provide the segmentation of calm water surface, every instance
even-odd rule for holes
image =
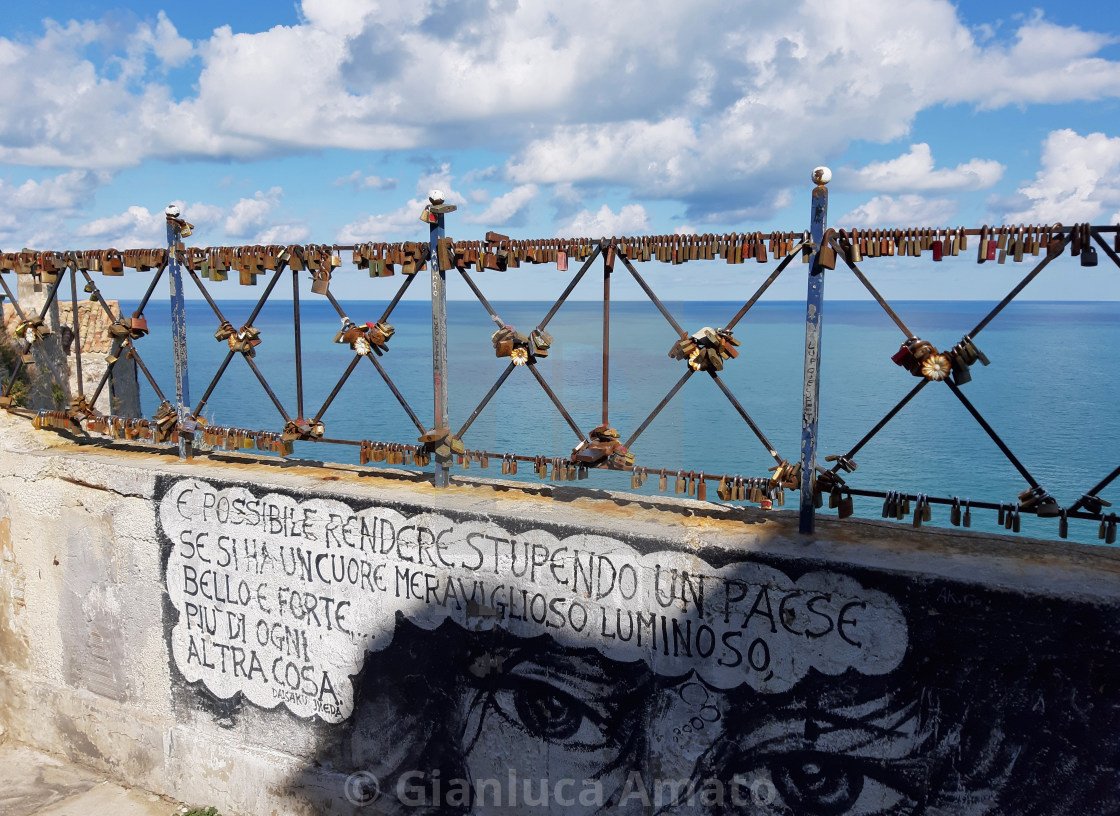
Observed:
[[[961,388],[1023,463],[1064,505],[1069,505],[1120,462],[1120,378],[1111,352],[1120,344],[1120,303],[1012,303],[976,340],[993,365],[973,367],[973,380]],[[860,452],[849,485],[1011,502],[1026,483],[948,389],[932,383]],[[820,456],[844,453],[918,382],[888,359],[903,339],[898,329],[873,302],[830,302],[824,312],[820,417]],[[736,328],[742,355],[726,364],[723,380],[783,457],[799,458],[804,329],[804,303],[761,303]],[[632,448],[640,465],[761,476],[774,462],[710,377],[701,373],[691,379]],[[685,363],[667,358],[676,334],[649,302],[611,303],[610,421],[626,439],[685,372]],[[464,437],[469,448],[565,456],[578,441],[528,370],[516,370]],[[600,303],[566,303],[548,326],[557,344],[538,368],[579,425],[587,431],[601,419],[602,307]],[[457,431],[509,362],[495,357],[489,338],[494,326],[478,302],[448,303],[450,411]],[[328,437],[414,442],[419,434],[372,365],[361,363],[324,416]],[[430,304],[402,301],[390,319],[398,331],[380,361],[423,422],[432,415]],[[340,322],[330,305],[317,299],[303,302],[304,415],[313,417],[352,359],[349,347],[332,343]],[[235,358],[202,412],[213,424],[280,429],[284,422],[245,362]],[[291,302],[267,303],[256,322],[263,340],[255,360],[290,415],[297,413]],[[992,307],[984,302],[897,302],[893,306],[916,333],[940,348],[949,348]],[[212,337],[218,322],[205,302],[187,303],[190,392],[196,405],[229,350]],[[726,325],[738,304],[693,302],[665,304],[685,329]],[[169,333],[157,330],[138,345],[164,393],[174,394]],[[526,332],[544,316],[550,304],[534,302],[493,302],[503,320]],[[357,464],[356,447],[300,443],[296,455]],[[356,322],[375,321],[385,306],[381,301],[345,304]],[[629,475],[596,472],[584,485],[630,490]],[[1056,521],[1023,517],[1023,533],[1056,538]],[[1096,542],[1096,525],[1073,522],[1070,538]],[[228,303],[227,318],[240,327],[253,304]],[[145,313],[155,326],[168,325],[167,305],[159,302]],[[882,502],[856,497],[857,514],[878,516]],[[996,530],[994,511],[974,512],[974,528]],[[153,415],[158,400],[144,382],[143,413]],[[948,509],[934,507],[934,523],[948,524]],[[1115,483],[1103,494],[1120,504]],[[653,477],[642,492],[657,492]]]

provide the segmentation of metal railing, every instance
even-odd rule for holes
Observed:
[[[247,449],[289,454],[297,441],[359,446],[361,462],[432,468],[434,485],[448,486],[452,467],[499,462],[503,473],[516,473],[519,463],[554,481],[579,480],[601,470],[628,471],[634,490],[654,475],[660,489],[725,503],[783,504],[786,490],[800,490],[800,530],[813,533],[816,510],[827,502],[842,518],[854,514],[853,495],[883,500],[882,517],[928,521],[932,505],[949,506],[951,523],[969,527],[972,509],[994,510],[1007,529],[1019,531],[1020,515],[1058,518],[1058,537],[1066,537],[1069,519],[1093,520],[1107,543],[1115,542],[1117,516],[1100,494],[1120,475],[1120,466],[1101,476],[1068,506],[1061,506],[962,391],[974,363],[988,363],[976,339],[1024,288],[1067,250],[1087,267],[1098,263],[1098,251],[1120,268],[1120,228],[1085,224],[873,230],[827,229],[827,176],[814,175],[810,229],[798,232],[517,240],[492,232],[478,242],[445,238],[445,216],[455,209],[435,196],[422,217],[429,225],[428,242],[199,248],[184,245],[192,226],[168,207],[166,249],[0,253],[0,286],[17,314],[18,361],[4,379],[0,407],[32,417],[36,425],[72,433],[177,446],[181,458],[192,458],[199,440],[216,449]],[[849,485],[860,451],[930,385],[944,385],[1023,478],[1026,487],[1014,501],[985,501]],[[918,379],[914,387],[844,452],[826,456],[827,469],[817,464],[825,276],[836,268],[849,270],[903,334],[894,362]],[[791,459],[782,455],[720,372],[741,353],[733,331],[797,258],[808,270],[800,453]],[[1031,270],[950,350],[940,350],[917,337],[864,271],[878,257],[931,255],[934,261],[974,252],[979,263],[1031,260]],[[699,373],[711,380],[772,461],[768,470],[749,475],[661,467],[635,456],[634,448],[650,425]],[[624,433],[611,425],[611,283],[615,274],[629,275],[675,335],[668,354],[681,366],[682,375],[636,426]],[[601,408],[599,425],[581,427],[540,365],[553,349],[548,327],[582,279],[602,272]],[[769,275],[721,327],[688,332],[636,268],[645,261],[678,264],[717,260],[770,265]],[[510,360],[481,400],[456,429],[450,417],[446,295],[448,275],[460,277],[497,327],[491,339],[496,354]],[[573,434],[573,449],[511,453],[467,447],[472,426],[519,369],[525,369]],[[431,281],[433,408],[428,426],[380,359],[396,333],[390,321],[407,290],[423,271]],[[11,396],[24,366],[35,360],[50,329],[45,319],[68,281],[77,347],[77,390],[68,409],[25,411]],[[347,439],[327,435],[323,417],[365,358],[418,433],[410,439]],[[578,266],[561,294],[528,333],[506,323],[475,279],[480,272],[544,263],[566,272],[570,263]],[[310,274],[312,296],[326,298],[343,325],[336,339],[355,353],[314,413],[306,411],[301,313],[301,279]],[[254,358],[263,338],[254,323],[286,274],[290,276],[295,403],[285,405]],[[272,428],[248,429],[204,423],[204,408],[238,356],[261,386],[280,418]],[[194,405],[189,394],[185,289],[195,287],[217,319],[216,339],[229,345],[224,359]],[[343,252],[372,277],[389,279],[399,267],[402,280],[375,323],[356,323],[331,291],[330,281],[344,263]],[[118,360],[132,358],[160,402],[152,419],[103,415],[93,409]],[[105,374],[90,396],[82,385],[78,283],[112,320],[113,347]],[[150,331],[144,313],[164,275],[169,279],[174,388],[163,391],[137,346]],[[131,317],[115,318],[93,275],[121,275],[127,267],[152,277]],[[263,293],[239,327],[226,315],[210,290],[233,272],[246,287],[265,277]],[[47,290],[38,311],[23,308],[5,278],[9,272],[29,276]]]

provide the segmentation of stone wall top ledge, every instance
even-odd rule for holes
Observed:
[[[245,487],[259,495],[273,490],[301,497],[339,498],[355,505],[383,504],[409,514],[432,512],[459,519],[484,519],[512,529],[546,528],[560,536],[592,533],[621,539],[641,550],[666,549],[692,551],[710,561],[721,551],[748,552],[760,559],[880,570],[983,584],[989,587],[1106,602],[1120,601],[1120,551],[1114,548],[929,527],[919,529],[876,520],[818,518],[815,536],[800,535],[796,510],[766,511],[670,497],[645,496],[579,488],[549,482],[527,483],[453,476],[451,489],[434,490],[428,477],[406,471],[382,470],[235,454],[207,454],[182,463],[169,448],[157,452],[77,445],[48,432],[32,432],[49,440],[43,448],[21,443],[19,452],[0,441],[0,472],[11,472],[22,465],[40,470],[30,459],[53,458],[51,472],[61,479],[127,495],[153,497],[159,476],[189,478]]]

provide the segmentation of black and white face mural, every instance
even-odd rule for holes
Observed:
[[[883,814],[1078,814],[1116,812],[1120,802],[1117,761],[1118,653],[1115,610],[966,589],[948,582],[732,554],[664,550],[661,544],[447,517],[384,506],[368,507],[186,479],[161,484],[159,519],[165,538],[171,660],[192,693],[290,713],[334,734],[319,760],[347,780],[321,802],[324,813],[796,814],[800,816]]]

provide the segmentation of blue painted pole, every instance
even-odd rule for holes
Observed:
[[[447,350],[446,286],[445,270],[440,269],[438,243],[445,233],[444,212],[433,212],[430,221],[430,250],[432,326],[433,380],[434,413],[433,422],[435,429],[449,429],[447,374],[448,369]],[[436,454],[433,458],[433,485],[438,488],[449,486],[450,459]],[[431,205],[443,205],[443,193],[434,189],[429,196]]]
[[[800,533],[814,533],[815,519],[814,493],[813,489],[818,439],[819,380],[820,372],[822,317],[824,283],[824,269],[817,262],[826,227],[828,194],[826,185],[831,180],[831,171],[825,167],[818,167],[813,172],[812,178],[815,184],[812,195],[811,216],[812,253],[810,258],[806,310],[806,329],[803,392],[802,443],[801,450]]]
[[[170,287],[170,298],[177,418],[179,426],[179,459],[186,460],[193,458],[193,435],[194,425],[189,413],[190,408],[185,308],[182,269],[177,250],[181,248],[181,235],[185,222],[181,219],[178,207],[170,204],[165,211],[167,218],[168,267]]]

